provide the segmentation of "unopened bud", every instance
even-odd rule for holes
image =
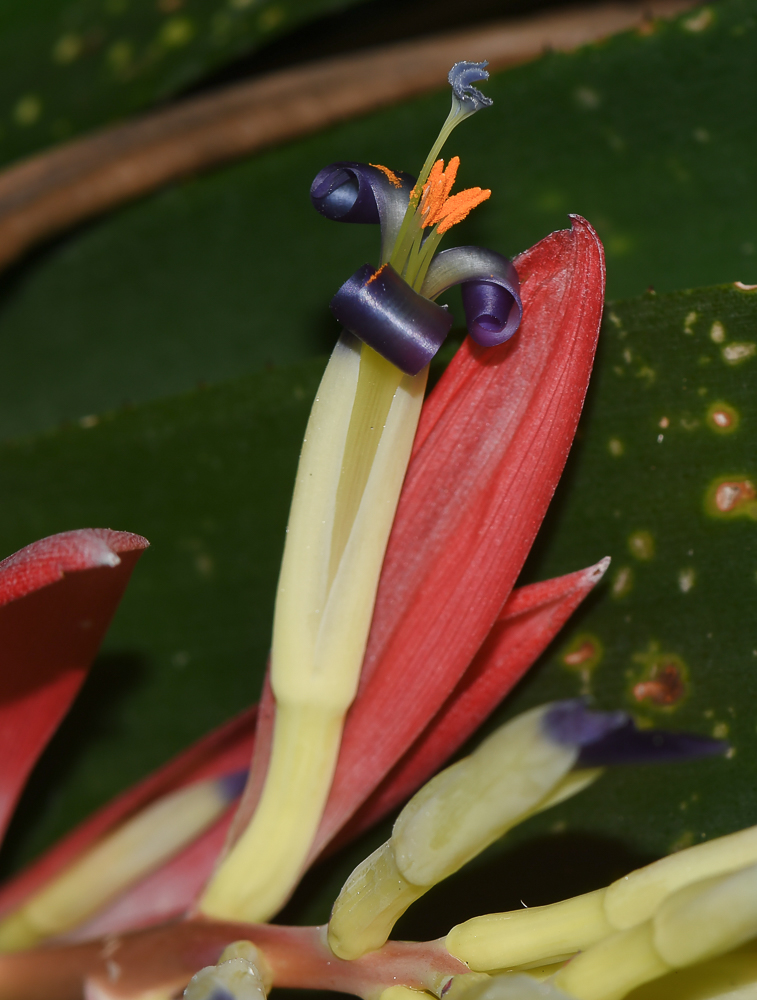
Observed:
[[[258,951],[252,943],[247,941],[238,941],[227,947],[220,957],[218,964],[201,969],[190,981],[184,993],[185,1000],[266,1000],[266,984],[264,976],[265,963]]]

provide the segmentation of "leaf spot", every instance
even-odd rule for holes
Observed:
[[[655,543],[652,535],[649,531],[641,530],[631,534],[628,539],[628,547],[631,554],[640,561],[649,561],[655,556]]]
[[[595,669],[603,657],[603,645],[595,635],[583,633],[574,637],[561,657],[563,665],[568,668],[582,673]]]
[[[28,94],[19,99],[13,111],[13,116],[17,124],[23,127],[27,127],[36,123],[40,117],[42,112],[42,103],[39,97],[33,94]]]
[[[678,577],[678,584],[682,593],[688,593],[694,586],[696,579],[696,574],[694,569],[690,567],[680,570]]]
[[[80,36],[73,33],[66,33],[57,40],[53,48],[52,55],[54,61],[61,65],[67,65],[76,60],[81,53],[83,48],[83,42]]]
[[[169,48],[176,48],[184,46],[191,40],[195,33],[195,28],[193,23],[189,18],[183,17],[173,17],[164,23],[159,34],[159,39],[162,44]]]
[[[715,321],[712,325],[710,331],[710,339],[715,343],[719,344],[724,342],[726,334],[725,333],[725,329],[723,325],[720,321]]]
[[[717,433],[722,434],[729,434],[736,430],[739,424],[739,413],[735,408],[726,403],[721,401],[717,401],[710,405],[707,411],[706,420],[709,427]]]
[[[754,355],[757,350],[757,345],[753,342],[734,342],[722,348],[722,356],[725,362],[732,365],[740,363]]]
[[[682,23],[683,28],[690,33],[698,33],[703,31],[710,27],[713,21],[713,11],[706,7],[690,17],[685,19]]]
[[[709,487],[706,499],[706,507],[710,513],[716,516],[731,516],[746,515],[757,519],[757,503],[755,499],[757,491],[750,479],[723,478],[717,480]]]
[[[631,690],[632,697],[638,702],[644,702],[659,709],[670,710],[678,706],[688,691],[688,671],[686,665],[678,655],[671,653],[660,653],[658,643],[651,643],[646,653],[635,654],[632,659],[642,665],[642,673],[634,679]]]
[[[625,566],[618,569],[614,576],[611,588],[611,593],[614,598],[621,598],[627,595],[633,589],[633,571],[631,567]]]
[[[593,110],[599,107],[601,103],[601,97],[597,91],[587,86],[579,86],[574,92],[574,98],[578,106],[586,110]]]

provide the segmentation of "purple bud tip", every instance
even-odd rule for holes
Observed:
[[[580,748],[576,767],[595,767],[625,764],[658,763],[696,759],[725,753],[729,749],[726,742],[695,734],[652,729],[638,730],[631,718],[626,712],[598,712],[590,710],[581,698],[557,703],[544,716],[544,726],[549,737],[557,742]]]
[[[241,795],[247,782],[248,774],[248,769],[242,769],[225,775],[220,778],[218,783],[223,795],[230,801],[232,801]]]
[[[488,80],[489,74],[485,68],[489,61],[475,62],[462,61],[454,64],[448,75],[448,80],[458,101],[471,113],[492,105],[493,101],[480,92],[473,84]]]
[[[355,273],[337,292],[330,305],[332,313],[346,328],[406,374],[416,375],[426,366],[440,348],[452,325],[453,320],[448,310],[420,295],[387,263],[377,271],[367,263]]]
[[[601,739],[614,730],[626,724],[630,717],[624,711],[600,712],[590,710],[583,699],[572,699],[555,703],[544,716],[544,726],[550,738],[556,742],[567,745],[581,747],[589,745]]]

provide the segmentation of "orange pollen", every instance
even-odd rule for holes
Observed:
[[[424,227],[433,225],[439,218],[456,178],[460,162],[459,157],[455,156],[450,160],[446,170],[442,159],[435,162],[429,174],[428,180],[424,186],[420,209],[422,223]]]
[[[380,267],[366,282],[364,287],[366,287],[376,280],[383,271],[389,266],[387,262]]]
[[[393,171],[385,166],[378,164],[369,164],[369,165],[381,171],[395,188],[401,188],[402,182],[399,176]]]
[[[464,190],[447,199],[437,217],[430,221],[430,223],[437,222],[437,233],[442,234],[459,222],[466,218],[470,211],[489,198],[492,192],[488,189],[483,190],[478,187]]]

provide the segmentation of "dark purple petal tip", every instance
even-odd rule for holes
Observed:
[[[543,724],[549,737],[556,742],[566,745],[581,747],[594,743],[625,724],[629,721],[629,716],[624,711],[606,712],[593,711],[588,708],[584,699],[572,699],[555,703],[544,716]]]
[[[580,748],[575,767],[595,767],[627,764],[658,763],[696,759],[725,753],[728,749],[728,743],[696,734],[651,729],[639,731],[629,715],[623,711],[601,712],[589,710],[582,698],[557,703],[545,714],[544,723],[546,732],[554,741]]]
[[[464,282],[461,286],[462,299],[468,331],[473,340],[485,347],[496,346],[505,342],[513,336],[519,327],[522,316],[522,308],[516,275],[516,280],[511,288],[493,281],[477,280]]]
[[[390,265],[386,264],[377,271],[367,263],[355,273],[339,290],[331,301],[330,308],[335,317],[352,333],[405,373],[411,375],[417,375],[439,350],[452,325],[452,317],[447,310],[414,291]]]
[[[340,161],[326,167],[318,173],[311,186],[310,193],[312,204],[322,215],[333,221],[360,223],[380,223],[387,202],[402,200],[406,206],[415,179],[402,172],[391,172],[398,183],[392,181],[388,174],[377,167],[356,162]]]
[[[626,725],[614,730],[595,743],[582,747],[576,767],[591,767],[630,764],[659,763],[693,760],[705,757],[723,755],[729,750],[729,744],[724,741],[696,734],[652,729],[648,730],[637,730],[630,718]]]
[[[248,769],[242,769],[237,771],[229,773],[219,779],[219,784],[223,795],[231,801],[239,797],[242,793],[246,784],[248,776]]]

